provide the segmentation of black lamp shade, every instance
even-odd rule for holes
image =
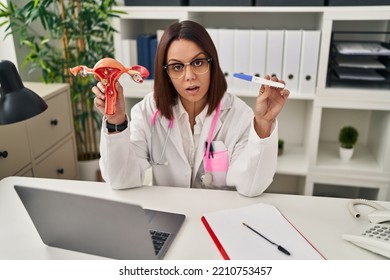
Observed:
[[[42,98],[32,91],[24,87],[24,86],[15,66],[11,61],[5,60],[0,60],[0,125],[9,124],[25,120],[41,113],[46,110],[48,106]]]

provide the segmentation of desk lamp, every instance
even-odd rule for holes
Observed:
[[[25,120],[41,113],[46,110],[48,106],[42,98],[32,91],[24,87],[24,86],[15,66],[11,61],[5,60],[0,60],[0,125],[5,125]]]

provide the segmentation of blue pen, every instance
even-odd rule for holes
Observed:
[[[210,153],[209,157],[212,156],[210,157],[214,158],[214,151],[212,143],[210,143]],[[207,151],[207,147],[208,143],[206,140],[205,145]]]
[[[237,78],[251,82],[267,85],[278,88],[284,88],[285,86],[284,84],[270,80],[265,79],[260,77],[253,76],[240,73],[235,73],[234,72],[233,77]]]

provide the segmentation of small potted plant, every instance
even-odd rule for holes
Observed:
[[[340,158],[344,161],[349,161],[353,155],[354,147],[358,139],[359,134],[357,130],[354,127],[350,126],[346,126],[340,129],[339,138],[340,147],[339,150],[340,154]]]
[[[278,141],[278,156],[282,155],[283,154],[284,146],[284,140],[280,139]]]

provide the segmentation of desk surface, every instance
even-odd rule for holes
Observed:
[[[262,202],[271,204],[277,207],[286,218],[328,259],[382,259],[382,257],[358,247],[342,239],[340,235],[366,221],[364,216],[358,221],[351,216],[347,208],[348,199],[305,196],[296,195],[264,194],[255,198],[248,198],[240,195],[236,192],[226,191],[147,186],[126,190],[112,190],[107,184],[94,182],[15,177],[9,177],[0,181],[0,259],[100,259],[101,257],[50,247],[46,246],[41,240],[27,213],[13,188],[15,184],[60,190],[69,192],[127,202],[136,203],[148,208],[183,213],[187,217],[182,228],[164,259],[222,259],[220,254],[201,222],[201,216],[205,213],[223,209],[239,207]],[[390,202],[380,202],[385,208],[390,208]],[[368,213],[371,209],[362,207],[361,211]]]

